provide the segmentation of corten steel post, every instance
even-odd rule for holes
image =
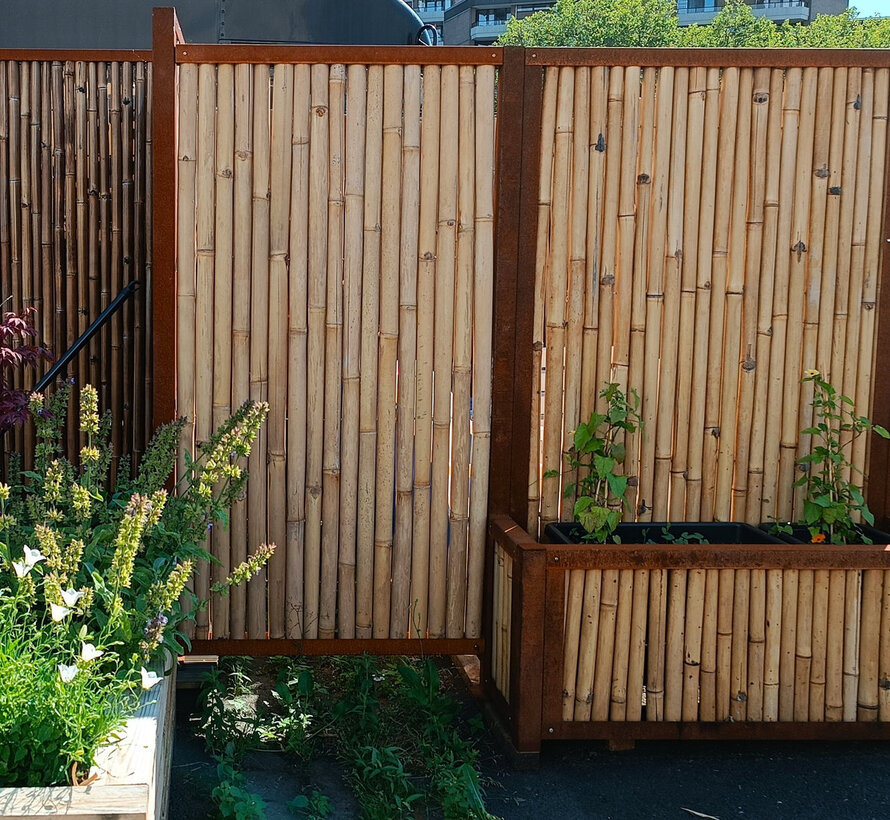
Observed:
[[[153,228],[152,323],[153,381],[154,391],[152,419],[154,429],[176,417],[176,303],[177,281],[176,277],[177,173],[176,148],[177,122],[177,91],[175,46],[183,40],[174,8],[154,8],[153,13],[153,97],[154,107],[152,123],[153,160],[152,167],[153,202],[152,221]]]

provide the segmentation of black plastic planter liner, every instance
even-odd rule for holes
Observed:
[[[665,527],[674,539],[682,539],[685,534],[702,536],[708,544],[773,544],[784,543],[781,539],[770,534],[764,530],[745,523],[695,522],[678,523],[656,522],[645,523],[623,523],[618,525],[613,537],[613,543],[630,544],[643,544],[647,543],[666,544],[677,543],[665,539],[662,534]],[[549,543],[575,544],[584,542],[585,530],[576,522],[563,522],[547,525],[545,529],[545,541]],[[688,546],[684,543],[678,543],[678,547]],[[698,541],[693,541],[690,545],[694,546]]]
[[[791,525],[792,534],[780,533],[775,533],[775,537],[786,543],[795,544],[811,544],[811,537],[808,528],[803,525]],[[869,538],[873,544],[890,544],[890,533],[878,530],[866,524],[860,524],[857,528],[861,533]],[[760,524],[760,529],[768,533],[772,532],[776,524],[770,523]]]

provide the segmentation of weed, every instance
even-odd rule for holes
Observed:
[[[243,774],[235,768],[233,759],[227,748],[227,754],[218,758],[217,773],[219,784],[212,790],[212,797],[217,806],[218,816],[222,818],[236,820],[262,820],[265,816],[265,803],[259,796],[249,792],[246,788]]]
[[[324,820],[332,814],[333,810],[330,801],[327,796],[321,793],[317,790],[313,790],[309,796],[302,794],[297,796],[288,804],[289,808],[294,815],[305,820]]]

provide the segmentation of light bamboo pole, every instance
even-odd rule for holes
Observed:
[[[396,455],[395,531],[393,545],[392,572],[393,579],[389,637],[423,636],[410,595],[412,568],[414,438],[414,421],[416,405],[416,381],[418,242],[421,161],[420,154],[421,131],[420,114],[421,78],[419,66],[406,66],[404,76],[404,101],[402,155],[401,255],[399,268],[398,407]]]
[[[637,158],[636,213],[632,268],[633,275],[630,338],[630,365],[628,377],[628,394],[642,396],[645,367],[647,294],[647,277],[649,254],[648,240],[651,221],[653,154],[655,134],[656,84],[656,68],[648,67],[642,71],[642,85],[640,91],[639,146],[636,150]],[[626,471],[631,471],[637,479],[637,490],[630,493],[635,513],[639,505],[639,486],[640,456],[645,430],[626,435]]]
[[[428,622],[430,537],[432,423],[433,391],[435,273],[441,95],[441,67],[425,66],[423,71],[420,173],[420,205],[418,223],[417,312],[416,372],[414,428],[413,520],[410,599],[413,610],[412,624],[422,636],[426,634]]]
[[[231,65],[218,66],[216,73],[216,118],[214,224],[215,252],[213,275],[213,325],[211,330],[213,347],[212,425],[215,430],[232,414],[232,400],[233,220],[234,162],[234,70]],[[213,584],[221,583],[231,571],[231,533],[229,527],[219,526],[212,534],[212,550],[219,563],[213,565],[211,576]],[[230,638],[230,608],[229,595],[216,595],[211,602],[212,633],[214,637]]]
[[[658,412],[654,431],[655,443],[655,459],[653,505],[654,520],[663,520],[669,517],[670,509],[671,462],[673,457],[677,380],[677,361],[680,350],[680,310],[681,294],[683,225],[686,167],[686,134],[681,125],[687,121],[689,71],[685,67],[674,70],[673,126],[670,165],[670,185],[668,201],[666,244],[664,248],[663,279],[663,312],[658,404]],[[682,665],[680,663],[678,676],[669,682],[670,686],[682,691]],[[676,714],[680,712],[680,703],[675,702]]]
[[[779,720],[779,689],[782,648],[781,634],[782,630],[783,574],[782,570],[766,570],[766,617],[765,656],[763,678],[763,721],[774,722]]]
[[[685,519],[687,460],[689,443],[693,364],[695,307],[696,303],[697,239],[701,197],[704,122],[705,116],[707,69],[698,66],[690,71],[686,123],[685,170],[683,220],[681,245],[683,251],[680,270],[679,341],[679,354],[677,358],[676,402],[673,451],[670,470],[670,496],[669,519],[675,521]],[[685,703],[688,685],[684,683],[684,711],[687,711]],[[698,677],[696,668],[694,677],[697,688]],[[702,591],[704,578],[702,574]]]
[[[556,124],[556,114],[559,68],[546,67],[542,106],[540,175],[539,179],[535,286],[534,301],[532,356],[532,385],[528,509],[527,529],[536,536],[539,532],[541,499],[542,428],[541,421],[543,410],[544,318],[544,298],[550,274],[550,223],[554,135]]]
[[[880,269],[881,241],[882,191],[887,172],[886,159],[888,100],[890,81],[890,70],[882,69],[875,71],[875,84],[872,129],[871,161],[868,221],[865,231],[866,240],[860,321],[860,335],[858,371],[854,406],[868,409],[871,405],[871,390],[875,369],[875,347],[876,302],[878,290],[877,273]],[[863,472],[865,485],[868,481],[868,465],[869,441],[867,436],[861,436],[854,440],[852,454],[852,463]]]
[[[442,68],[438,208],[438,228],[435,276],[434,351],[432,486],[430,522],[429,597],[428,628],[430,637],[444,637],[446,630],[446,592],[448,543],[450,426],[451,420],[451,383],[456,247],[457,237],[459,117],[459,73],[456,65]]]
[[[186,471],[185,452],[194,453],[195,419],[195,358],[196,346],[195,331],[196,293],[195,270],[196,261],[195,246],[196,218],[195,210],[197,163],[197,108],[198,66],[189,66],[180,72],[179,87],[180,118],[178,130],[177,171],[177,270],[177,413],[185,418],[176,473],[181,477]],[[195,623],[186,623],[186,633],[194,634]]]
[[[766,600],[767,578],[765,570],[752,570],[750,574],[749,597],[749,607],[746,706],[747,710],[747,719],[751,721],[762,721],[764,717],[764,672],[766,629]]]
[[[785,569],[783,573],[783,595],[782,599],[779,674],[779,721],[792,721],[794,714],[795,674],[795,657],[797,641],[797,615],[799,595],[799,579],[800,571],[796,569]]]
[[[817,341],[816,367],[829,381],[833,378],[831,370],[834,326],[835,291],[836,287],[842,182],[843,161],[846,115],[847,68],[837,67],[833,73],[830,136],[828,164],[829,172],[823,244],[824,248],[823,272],[820,293],[819,327]]]
[[[648,619],[649,582],[651,570],[634,570],[632,611],[631,618],[629,659],[627,679],[626,721],[640,721],[642,717],[642,706],[644,687],[646,656],[646,638]]]
[[[780,189],[776,239],[775,272],[771,326],[772,332],[769,366],[769,381],[765,444],[765,464],[781,464],[780,457],[782,440],[782,401],[785,385],[785,354],[789,305],[789,285],[791,236],[794,207],[793,195],[796,176],[796,160],[799,136],[802,72],[795,68],[787,71],[783,107],[781,150]],[[780,478],[778,469],[769,469],[764,472],[762,520],[768,520],[774,514],[787,521],[791,514],[791,493],[782,489],[786,483],[790,486],[789,475],[786,471]],[[792,336],[798,334],[798,329],[794,328]],[[782,685],[789,685],[788,680],[783,680]],[[795,424],[797,405],[795,401]]]
[[[582,333],[580,419],[587,422],[594,408],[601,385],[596,370],[596,352],[598,340],[598,327],[600,259],[602,251],[602,217],[606,156],[605,134],[607,130],[609,69],[601,66],[591,68],[589,83],[589,113],[587,159],[587,222],[585,246],[585,281],[583,329]],[[542,169],[547,157],[542,154]]]
[[[363,221],[364,209],[365,149],[365,130],[367,118],[367,69],[363,66],[354,65],[347,68],[347,97],[345,145],[346,154],[344,218],[344,259],[343,316],[341,458],[340,487],[340,523],[338,569],[338,602],[337,613],[338,635],[343,638],[354,638],[356,631],[356,574],[361,380]]]
[[[400,176],[402,144],[403,70],[401,66],[385,66],[384,72],[383,145],[381,231],[378,373],[376,506],[373,637],[387,637],[390,633],[393,526],[395,442],[396,436],[396,371],[399,325]]]
[[[595,721],[608,720],[612,685],[612,677],[614,654],[616,642],[616,624],[619,601],[619,592],[620,570],[603,570],[600,594],[600,612],[597,635],[596,662],[591,709],[591,719]]]
[[[883,592],[881,606],[881,617],[879,651],[878,677],[881,681],[890,679],[890,570],[885,570],[883,577]],[[878,693],[879,699],[878,719],[882,722],[890,721],[890,688],[881,686]]]
[[[619,572],[618,603],[616,614],[614,651],[612,668],[608,720],[621,722],[626,721],[628,668],[630,653],[632,607],[634,596],[634,570],[624,569]]]
[[[815,616],[814,607],[814,570],[801,570],[799,575],[795,662],[793,719],[802,722],[809,720],[809,706],[810,684],[813,662],[813,625]]]
[[[711,296],[711,277],[713,234],[717,186],[717,164],[719,139],[720,75],[717,68],[707,70],[701,168],[701,185],[697,237],[691,241],[695,244],[696,280],[692,384],[697,386],[691,393],[689,416],[689,439],[687,449],[685,488],[686,492],[685,509],[687,520],[699,520],[701,512],[703,453],[706,438],[697,432],[704,429],[706,408],[707,390],[702,387],[706,382],[708,367]]]
[[[563,716],[565,720],[585,721],[590,719],[593,700],[594,683],[597,673],[597,649],[599,638],[599,628],[603,575],[603,570],[581,571],[580,577],[570,576],[569,587],[570,602],[580,589],[583,593],[580,612],[580,645],[571,648],[577,662],[569,664],[570,654],[567,643],[566,658],[566,681],[570,686],[574,702],[564,703]],[[576,637],[574,623],[567,619],[574,616],[574,610],[567,609],[566,638],[568,642],[570,627],[573,641]],[[568,681],[568,675],[571,670],[572,678]],[[577,666],[577,678],[573,672]]]
[[[830,372],[832,380],[839,385],[844,385],[847,319],[849,308],[849,287],[851,263],[851,250],[855,208],[856,180],[861,112],[862,69],[850,67],[847,72],[844,137],[838,229],[837,275],[835,280],[834,327],[832,338]]]
[[[646,691],[647,695],[646,712],[646,721],[664,721],[665,673],[665,648],[667,613],[667,570],[659,569],[650,571],[649,596],[649,625],[647,645]]]
[[[644,429],[650,432],[642,437],[639,478],[638,520],[652,520],[655,492],[655,462],[657,455],[657,427],[660,414],[660,395],[658,391],[659,361],[664,309],[664,287],[667,216],[671,161],[671,125],[673,105],[674,71],[672,67],[664,67],[659,70],[655,120],[655,158],[653,163],[650,224],[649,262],[646,289],[646,332],[641,416]],[[660,514],[665,515],[668,510],[662,509]],[[664,501],[667,494],[663,491]]]
[[[680,569],[669,570],[666,639],[664,719],[670,722],[678,722],[682,715],[685,643],[685,626],[687,579],[687,571]]]
[[[191,241],[195,242],[196,282],[196,295],[193,315],[189,318],[194,324],[195,349],[194,389],[195,411],[195,450],[210,438],[213,428],[214,327],[214,286],[216,251],[215,244],[215,207],[216,79],[215,65],[203,64],[198,69],[196,183],[194,208],[196,212],[195,234]],[[209,599],[210,577],[210,565],[201,561],[195,575],[195,591],[201,601]],[[203,640],[208,637],[210,626],[208,609],[202,609],[196,615],[196,637]],[[212,538],[208,534],[206,548],[212,550]],[[115,382],[122,376],[119,371],[114,374]]]
[[[706,382],[707,386],[704,417],[701,504],[699,516],[703,520],[713,520],[716,510],[718,456],[721,444],[721,397],[723,362],[722,351],[728,277],[728,250],[732,197],[718,196],[715,203],[713,243],[711,249],[711,287],[708,359]],[[735,135],[738,119],[739,69],[728,68],[723,73],[722,82],[717,161],[717,180],[732,180],[735,164]],[[718,657],[718,720],[720,716],[719,710],[729,705],[721,703],[720,674],[729,671],[722,668]],[[721,579],[721,596],[725,593]]]
[[[684,722],[698,720],[700,674],[701,668],[703,627],[705,600],[706,570],[700,569],[693,569],[688,571],[686,594],[686,601],[683,662],[683,685],[681,711],[681,718]]]
[[[602,571],[592,570],[586,572],[582,569],[570,571],[567,575],[567,584],[565,610],[565,625],[563,649],[563,686],[562,717],[564,721],[575,720],[575,712],[579,704],[582,710],[586,707],[589,718],[589,702],[588,695],[592,678],[592,666],[589,675],[582,677],[579,667],[579,659],[582,645],[587,645],[591,638],[590,631],[591,614],[598,619],[599,611],[599,585]],[[595,610],[589,610],[586,618],[584,611],[585,596],[587,588],[585,582],[587,575],[599,572],[594,592],[594,581],[590,585],[589,594],[595,601]],[[593,641],[597,640],[594,632]],[[587,636],[583,634],[587,628]]]
[[[304,633],[304,573],[306,525],[307,406],[308,272],[308,214],[310,171],[311,70],[308,65],[294,66],[293,85],[293,115],[291,135],[291,165],[289,242],[287,384],[287,522],[285,604],[285,635],[289,638],[302,638]]]
[[[720,250],[726,251],[725,267],[724,332],[720,418],[720,435],[718,440],[716,486],[713,510],[716,520],[726,521],[732,519],[732,490],[738,430],[737,417],[742,361],[743,310],[746,291],[754,289],[753,285],[745,288],[746,257],[747,209],[750,191],[749,173],[752,111],[750,101],[753,97],[753,69],[743,69],[739,71],[738,110],[735,130],[736,145],[733,173],[733,186],[728,225],[722,240],[726,242]],[[734,643],[733,679],[735,683],[740,671]],[[735,689],[732,693],[734,710],[739,711],[741,706]],[[748,580],[738,571],[735,580],[747,586]],[[745,612],[744,619],[746,630],[748,617]],[[742,594],[742,589],[736,588],[736,595]],[[756,292],[752,300],[756,305]],[[715,245],[715,255],[719,246]],[[742,677],[738,682],[745,683]]]
[[[451,484],[447,575],[446,634],[449,638],[463,637],[467,589],[467,560],[469,515],[470,418],[472,375],[473,268],[475,240],[474,229],[475,195],[475,128],[474,124],[475,96],[474,69],[463,65],[459,73],[459,176],[457,258],[454,292],[454,323],[452,385]]]
[[[750,611],[750,571],[746,569],[735,569],[732,623],[731,673],[730,678],[730,716],[735,721],[747,720],[747,691],[748,671],[747,667]]]
[[[748,497],[744,518],[748,521],[767,521],[775,509],[775,496],[765,497],[764,481],[766,458],[766,437],[768,394],[770,386],[771,327],[774,290],[781,165],[781,150],[767,151],[766,176],[763,207],[763,225],[759,274],[759,291],[756,336],[754,401],[748,459]],[[781,141],[784,71],[774,68],[770,73],[767,121],[767,145],[776,146]],[[764,707],[766,715],[767,706],[765,694]]]
[[[250,336],[250,300],[246,298],[235,298],[235,294],[250,294],[251,249],[252,239],[252,211],[251,202],[253,163],[253,139],[251,123],[252,65],[241,64],[234,67],[234,169],[233,193],[232,342],[232,376],[231,395],[232,407],[238,407],[249,399],[250,385],[249,358]],[[247,500],[242,498],[234,502],[230,516],[231,538],[231,562],[234,567],[247,558]],[[230,595],[230,613],[231,633],[234,638],[244,638],[247,628],[246,589],[242,585],[232,588]]]
[[[756,369],[757,325],[760,288],[759,272],[762,250],[766,174],[768,109],[770,72],[768,68],[759,68],[754,71],[750,105],[742,96],[740,106],[750,107],[750,145],[749,156],[750,174],[745,232],[744,289],[742,304],[742,322],[740,346],[740,367],[738,383],[738,422],[736,426],[735,465],[733,474],[731,515],[734,520],[744,519],[747,511],[750,451],[756,382]],[[757,675],[758,684],[762,687],[762,652],[761,665]],[[755,677],[748,674],[749,685]]]
[[[828,625],[826,643],[825,721],[836,721],[843,720],[843,675],[844,653],[844,621],[846,589],[845,570],[831,570],[829,582]]]
[[[641,69],[636,66],[626,66],[623,70],[621,160],[618,183],[618,199],[615,277],[615,292],[617,303],[614,318],[612,364],[612,379],[619,384],[624,392],[628,391],[633,310],[635,296],[644,303],[645,299],[641,286],[636,288],[642,293],[635,293],[634,270],[635,223],[636,219],[635,202],[638,174],[638,150],[640,119],[641,89]],[[627,465],[622,465],[622,473],[627,469]]]
[[[494,197],[495,127],[493,103],[495,92],[495,72],[493,67],[476,67],[476,103],[475,112],[476,136],[474,285],[473,302],[473,369],[472,458],[470,495],[468,561],[468,595],[465,633],[468,638],[481,636],[482,622],[488,486],[491,438],[494,233]]]
[[[872,168],[872,135],[874,100],[874,70],[864,68],[862,75],[860,122],[850,255],[850,274],[849,283],[847,333],[845,349],[850,354],[845,356],[842,386],[842,394],[855,399],[857,394],[859,356],[862,354],[860,329],[863,310],[863,287],[865,275],[866,233],[868,218],[870,187],[869,179]],[[841,435],[841,445],[847,447],[848,458],[853,457],[855,452],[851,444],[852,438],[849,432],[843,431]],[[861,448],[863,456],[866,437],[862,436]],[[865,465],[860,463],[856,467],[861,471]],[[849,475],[852,471],[845,467],[845,473]],[[869,349],[868,359],[872,358]]]
[[[862,602],[862,571],[848,569],[845,574],[843,667],[843,720],[847,722],[855,721],[857,717],[857,700],[860,672],[859,664],[860,648],[860,637]]]
[[[602,216],[601,250],[598,286],[598,325],[595,386],[595,408],[601,412],[605,405],[599,394],[603,384],[613,380],[613,344],[615,340],[615,304],[618,256],[618,222],[622,159],[624,100],[624,73],[619,67],[610,69],[607,104],[606,155]]]
[[[574,442],[574,432],[583,419],[581,415],[582,391],[582,369],[584,310],[586,293],[588,193],[589,176],[590,76],[588,67],[579,67],[574,70],[572,143],[568,185],[570,197],[569,253],[565,321],[566,325],[565,342],[564,401],[562,413],[562,426],[564,430],[560,468],[562,473],[560,500],[565,498],[564,489],[567,484],[577,482],[577,472],[570,469],[566,460]],[[570,504],[563,500],[561,516],[567,518]],[[551,479],[545,479],[545,487]]]
[[[268,539],[277,546],[268,564],[268,626],[270,638],[283,638],[286,634],[286,594],[288,535],[287,438],[288,390],[288,278],[289,256],[294,90],[294,68],[289,65],[278,65],[274,67],[271,121],[270,173],[269,284],[268,322],[269,380],[268,395],[270,410],[266,424],[268,432]]]
[[[799,128],[794,187],[793,215],[791,222],[790,249],[788,276],[788,299],[787,304],[788,326],[793,329],[785,338],[784,388],[781,419],[778,506],[780,517],[788,521],[794,517],[793,483],[797,475],[796,467],[801,399],[800,381],[802,373],[801,360],[806,301],[806,275],[809,262],[807,246],[810,241],[810,214],[811,182],[813,178],[813,156],[818,70],[812,66],[804,70],[800,101]]]
[[[337,624],[337,576],[339,555],[341,414],[343,323],[343,240],[344,184],[343,155],[345,146],[346,68],[337,63],[329,68],[328,115],[328,169],[326,260],[326,300],[324,342],[325,353],[324,386],[324,412],[322,462],[322,524],[318,635],[321,639],[334,637]]]
[[[719,581],[716,620],[716,694],[715,702],[716,720],[723,721],[730,719],[731,715],[730,706],[732,682],[732,652],[735,582],[736,570],[722,568],[719,572]]]
[[[381,216],[383,121],[383,66],[370,66],[368,70],[363,224],[361,350],[357,518],[356,571],[356,637],[366,639],[372,637],[374,588],[377,421],[377,362],[379,315],[380,228]]]
[[[815,570],[814,578],[812,637],[812,657],[809,687],[809,707],[807,720],[815,722],[825,721],[825,713],[827,642],[830,586],[830,570]]]
[[[322,515],[325,379],[325,326],[327,286],[329,157],[329,67],[324,65],[313,65],[310,72],[310,102],[313,110],[310,117],[307,324],[307,382],[306,405],[307,430],[306,477],[306,531],[304,553],[304,637],[317,639],[319,631],[322,536]]]
[[[564,370],[566,327],[566,296],[569,282],[570,222],[571,209],[574,88],[574,69],[564,66],[560,71],[554,143],[553,178],[550,231],[550,262],[544,296],[544,310],[546,357],[546,384],[544,394],[544,423],[541,467],[543,474],[541,481],[541,526],[559,520],[563,466],[564,462],[562,444],[565,435],[567,450],[571,445],[572,431],[563,429]]]
[[[824,275],[824,258],[825,218],[828,195],[829,158],[831,127],[833,68],[819,69],[815,105],[815,123],[812,162],[811,208],[808,223],[808,240],[803,328],[801,367],[805,370],[817,367],[817,351],[821,301],[821,288]],[[813,415],[812,402],[813,390],[811,384],[801,384],[797,430],[806,429],[812,425]],[[803,487],[794,489],[794,501],[795,517],[801,518]],[[798,436],[797,461],[808,453],[807,442]],[[796,263],[796,255],[791,262]]]
[[[270,66],[256,65],[253,72],[253,153],[251,275],[250,298],[250,358],[249,363],[250,397],[252,401],[267,401],[269,380],[268,337],[264,330],[268,323],[270,292],[270,200]],[[268,498],[267,488],[268,428],[264,424],[258,434],[248,461],[250,476],[247,489],[248,511],[248,538],[251,549],[267,539],[266,521]],[[248,636],[252,638],[266,637],[268,616],[267,597],[267,568],[263,568],[248,584]]]

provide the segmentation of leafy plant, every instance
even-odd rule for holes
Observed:
[[[177,625],[195,609],[180,606],[180,598],[197,561],[208,556],[201,545],[209,524],[222,519],[227,506],[243,487],[244,476],[236,462],[247,454],[266,413],[265,405],[245,405],[204,445],[179,481],[180,495],[168,497],[164,485],[177,457],[181,423],[161,427],[151,443],[134,479],[126,471],[113,492],[105,490],[111,458],[109,415],[100,421],[96,391],[85,385],[80,394],[80,429],[84,443],[76,466],[62,452],[62,426],[67,416],[68,385],[63,385],[50,400],[34,394],[28,405],[36,426],[35,471],[15,476],[11,485],[0,485],[0,716],[0,785],[51,785],[80,782],[90,768],[96,749],[123,720],[141,691],[159,683],[166,655],[180,652]],[[223,591],[253,575],[270,556],[273,547],[262,547],[218,588]]]
[[[20,371],[25,367],[35,368],[41,360],[49,361],[53,359],[49,351],[33,342],[37,335],[33,322],[34,309],[30,308],[22,313],[4,312],[0,321],[0,433],[14,425],[22,423],[28,419],[29,391],[14,387],[12,383],[13,374]]]
[[[394,746],[380,747],[365,745],[351,749],[352,780],[363,809],[363,815],[370,820],[392,820],[408,816],[411,811],[411,804],[422,798],[423,794],[415,788],[401,758],[403,750]]]
[[[606,403],[606,413],[593,412],[587,422],[579,424],[574,433],[574,443],[567,456],[569,467],[577,473],[577,480],[566,484],[563,495],[570,497],[577,493],[573,514],[586,531],[584,541],[607,542],[622,518],[623,510],[630,507],[625,497],[629,486],[629,477],[618,472],[626,457],[624,435],[641,429],[642,423],[639,413],[639,397],[633,389],[627,397],[616,383],[608,383],[599,394]],[[558,471],[548,471],[547,476],[558,475]]]
[[[288,805],[290,810],[295,816],[309,820],[324,820],[332,814],[333,810],[329,798],[315,788],[309,795],[301,794],[296,796]]]
[[[806,525],[813,543],[825,542],[837,544],[871,542],[858,529],[856,523],[859,517],[869,524],[874,524],[874,517],[868,507],[860,486],[850,480],[850,476],[860,471],[848,460],[847,453],[852,441],[867,432],[873,432],[883,438],[890,438],[890,433],[884,428],[871,422],[867,417],[856,414],[853,400],[839,393],[817,370],[805,372],[803,383],[813,385],[812,405],[816,424],[803,430],[802,435],[812,435],[813,446],[810,453],[799,460],[806,472],[793,485],[805,487],[805,495],[802,524]]]
[[[674,535],[670,529],[670,525],[667,525],[662,528],[660,536],[660,543],[687,544],[697,543],[701,544],[705,544],[709,543],[708,539],[699,533],[692,531],[684,531],[678,535]]]
[[[262,798],[247,789],[243,774],[236,768],[232,759],[228,756],[218,757],[217,774],[220,783],[212,790],[212,797],[217,807],[219,817],[234,820],[262,820],[265,816],[265,804]]]

